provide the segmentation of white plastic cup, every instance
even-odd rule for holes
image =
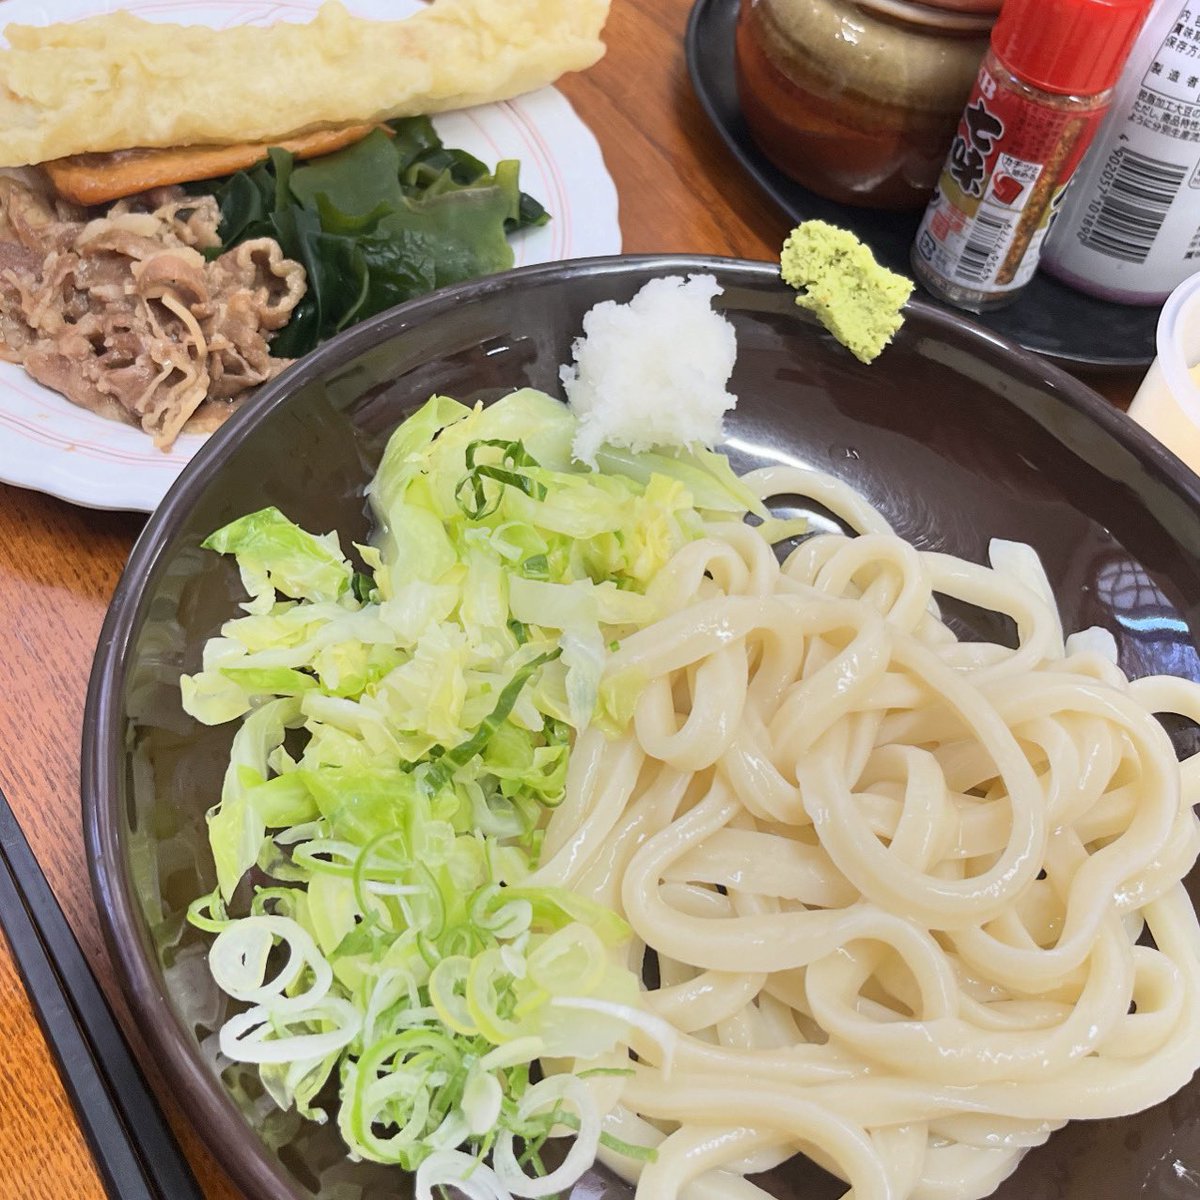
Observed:
[[[1196,472],[1200,474],[1200,272],[1180,284],[1165,302],[1157,327],[1157,356],[1134,398],[1128,414],[1156,438],[1163,443]]]

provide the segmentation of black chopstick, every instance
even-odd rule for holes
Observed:
[[[111,1200],[203,1200],[200,1189],[115,1020],[112,1013],[4,795],[0,791],[0,920],[19,972],[95,1160],[98,1172]]]

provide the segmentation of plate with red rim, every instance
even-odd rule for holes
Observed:
[[[546,227],[519,232],[512,240],[516,267],[573,258],[617,254],[621,249],[617,194],[596,140],[562,94],[552,87],[511,100],[438,115],[433,121],[446,144],[468,150],[490,166],[507,157],[520,160],[522,188],[543,202],[553,218]],[[41,491],[90,508],[152,511],[206,439],[206,434],[184,434],[169,451],[158,450],[141,430],[84,410],[30,378],[19,365],[0,361],[0,481]],[[120,8],[152,21],[228,26],[311,20],[321,0],[58,0],[52,5],[34,0],[7,0],[0,9],[2,22],[42,25],[94,16]],[[379,19],[399,19],[421,8],[419,0],[350,0],[348,7],[358,15]]]

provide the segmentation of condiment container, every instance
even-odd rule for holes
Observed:
[[[977,70],[1000,0],[931,0],[927,3],[883,0],[742,0],[736,39],[736,74],[742,113],[757,144],[781,170],[816,193],[844,204],[897,210],[921,208],[929,196]]]
[[[1042,255],[1043,268],[1067,284],[1104,299],[1131,304],[1160,304],[1185,277],[1200,269],[1200,2],[1196,0],[1158,0],[1145,24],[1114,93],[1113,104],[1054,224]]]
[[[1114,85],[1148,11],[1150,0],[1006,0],[931,202],[919,228],[912,255],[913,270],[922,284],[937,297],[976,312],[1010,303],[1033,277],[1047,228],[1109,104]]]
[[[1180,284],[1164,305],[1157,328],[1157,356],[1129,408],[1130,416],[1174,452],[1196,472],[1200,473],[1200,272]]]

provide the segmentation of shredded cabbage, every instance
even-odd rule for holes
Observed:
[[[209,961],[217,985],[243,1007],[220,1028],[220,1050],[233,1061],[257,1064],[269,1095],[313,1120],[334,1119],[351,1154],[415,1171],[418,1196],[448,1182],[477,1197],[542,1196],[569,1186],[594,1159],[601,1119],[576,1073],[537,1082],[539,1058],[578,1062],[580,1074],[639,1032],[662,1040],[661,1023],[638,1008],[640,983],[620,962],[630,931],[616,914],[561,889],[528,887],[548,813],[562,800],[572,739],[594,720],[611,730],[627,722],[641,684],[632,676],[605,681],[605,663],[622,638],[660,615],[645,589],[660,567],[713,516],[764,512],[721,457],[705,451],[644,454],[604,450],[598,472],[571,462],[576,417],[550,396],[524,389],[484,409],[436,396],[394,432],[368,494],[378,532],[352,563],[334,534],[313,536],[273,507],[241,518],[209,537],[206,547],[234,556],[249,598],[205,648],[201,671],[180,681],[185,710],[210,725],[240,719],[219,803],[208,816],[217,890],[192,904],[192,922],[216,934]],[[573,1131],[576,1143],[552,1175],[541,1170],[538,1149],[548,1135]],[[324,1112],[316,1100],[333,1080],[336,1111]]]

